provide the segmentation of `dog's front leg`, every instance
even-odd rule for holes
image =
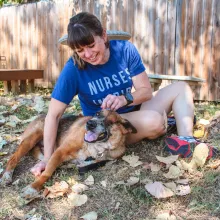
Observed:
[[[71,156],[72,151],[70,154],[69,150],[64,147],[60,147],[54,152],[52,156],[48,162],[44,171],[31,185],[29,185],[23,189],[20,196],[26,199],[30,199],[36,197],[39,193],[40,189],[42,188],[44,183],[51,177],[53,173],[59,165],[63,162],[67,160],[74,159],[74,156]]]
[[[28,153],[36,144],[39,141],[43,138],[43,132],[40,128],[39,130],[35,131],[28,136],[23,140],[22,141],[18,147],[18,148],[15,153],[11,156],[7,164],[6,169],[1,179],[0,180],[0,184],[3,185],[7,185],[11,183],[12,182],[12,178],[13,172],[18,163],[22,157]]]

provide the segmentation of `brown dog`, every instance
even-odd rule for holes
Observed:
[[[104,110],[97,113],[93,118],[80,116],[64,117],[60,120],[56,143],[57,148],[48,162],[44,172],[30,185],[29,185],[23,189],[21,196],[27,199],[33,198],[37,196],[44,183],[50,178],[55,170],[62,162],[73,159],[75,163],[81,166],[88,157],[92,157],[97,161],[109,160],[121,157],[125,151],[125,134],[130,133],[136,133],[136,130],[130,123],[115,112]],[[28,125],[22,136],[22,140],[16,152],[11,157],[7,164],[6,169],[0,181],[1,185],[11,184],[13,172],[20,159],[29,152],[32,148],[37,149],[39,148],[39,144],[43,139],[44,121],[46,116],[40,116]]]

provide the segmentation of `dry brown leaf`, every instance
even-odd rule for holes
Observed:
[[[181,179],[174,181],[178,184],[187,185],[189,184],[189,180],[187,179]]]
[[[89,189],[88,186],[85,185],[81,183],[76,183],[76,184],[72,186],[72,191],[76,193],[82,193],[84,191]]]
[[[218,160],[213,162],[212,162],[206,166],[207,168],[216,169],[220,166],[220,160]]]
[[[69,189],[69,185],[64,181],[60,181],[62,182],[55,182],[55,184],[53,186],[49,187],[45,187],[44,193],[43,193],[45,197],[50,198],[54,198],[62,196],[66,193],[67,193],[68,189]]]
[[[192,160],[194,160],[198,167],[203,167],[205,163],[209,153],[209,149],[207,145],[205,143],[201,143],[195,147],[193,154]]]
[[[71,192],[73,193],[68,194],[68,197],[70,201],[73,206],[80,206],[86,203],[88,199],[87,195],[83,194],[83,195],[78,194]]]
[[[197,170],[197,166],[194,160],[193,161],[192,159],[190,163],[187,163],[183,160],[179,161],[181,162],[182,168],[182,169],[186,170],[190,173],[192,173]]]
[[[164,186],[161,182],[155,182],[151,184],[146,184],[145,187],[146,190],[152,195],[159,199],[160,198],[165,198],[170,197],[174,195],[174,192],[168,188]]]
[[[201,119],[196,123],[199,125],[209,125],[210,123],[210,121],[205,119]]]
[[[0,156],[4,156],[8,154],[8,152],[0,152]]]
[[[90,212],[80,217],[81,218],[85,220],[96,220],[98,216],[96,212],[92,211],[93,212]]]
[[[163,214],[159,214],[156,218],[156,220],[176,220],[177,219],[176,216],[170,213],[161,213]]]
[[[166,187],[170,189],[175,193],[176,191],[177,185],[173,182],[166,182],[168,183],[163,183]]]
[[[130,186],[134,185],[139,182],[139,178],[137,177],[131,177],[126,181],[128,182],[124,185]]]
[[[180,155],[173,155],[166,157],[156,156],[157,160],[165,164],[171,164],[177,160],[179,156]]]
[[[89,177],[84,181],[85,184],[89,186],[94,184],[94,177],[91,175],[87,176]]]
[[[162,175],[169,179],[175,179],[182,175],[182,173],[179,167],[178,167],[174,165],[173,165],[169,168],[169,172],[165,174]]]
[[[105,188],[107,187],[107,180],[104,180],[99,183]]]
[[[191,193],[191,190],[189,185],[178,185],[176,189],[176,195],[178,195],[183,196],[188,194]]]
[[[143,178],[145,179],[140,180],[140,183],[145,184],[153,183],[153,181],[148,178]]]
[[[160,171],[161,167],[159,164],[150,163],[150,167],[152,172],[156,172]]]
[[[139,160],[139,156],[135,156],[134,154],[130,155],[124,156],[121,158],[128,163],[129,163],[130,166],[135,168],[136,167],[142,164],[144,164],[140,161]]]

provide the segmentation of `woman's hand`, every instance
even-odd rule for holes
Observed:
[[[30,169],[32,170],[30,170],[32,174],[36,177],[41,175],[41,173],[45,170],[46,166],[47,163],[45,161],[42,161],[38,162],[35,166]]]
[[[105,99],[104,98],[103,102],[101,106],[102,109],[109,109],[115,111],[124,106],[128,103],[127,102],[124,96],[123,95],[119,96],[108,94],[110,95],[107,95]]]

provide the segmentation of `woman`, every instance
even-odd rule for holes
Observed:
[[[68,60],[61,73],[54,89],[45,122],[44,137],[44,160],[35,165],[31,170],[34,175],[39,175],[44,170],[46,165],[54,150],[56,136],[59,121],[68,105],[75,95],[78,95],[84,115],[93,115],[101,109],[110,109],[119,112],[122,116],[130,121],[137,129],[139,133],[129,135],[127,140],[128,144],[134,143],[144,138],[154,139],[162,135],[166,132],[165,124],[163,115],[165,110],[167,114],[172,110],[175,115],[178,130],[178,134],[182,136],[192,136],[194,108],[192,91],[187,84],[183,82],[176,83],[168,86],[152,94],[152,89],[143,64],[139,55],[134,45],[127,41],[114,40],[109,42],[107,35],[100,22],[95,16],[86,12],[82,12],[71,18],[68,27],[68,44],[74,53],[73,57]],[[132,87],[136,90],[131,92]]]

